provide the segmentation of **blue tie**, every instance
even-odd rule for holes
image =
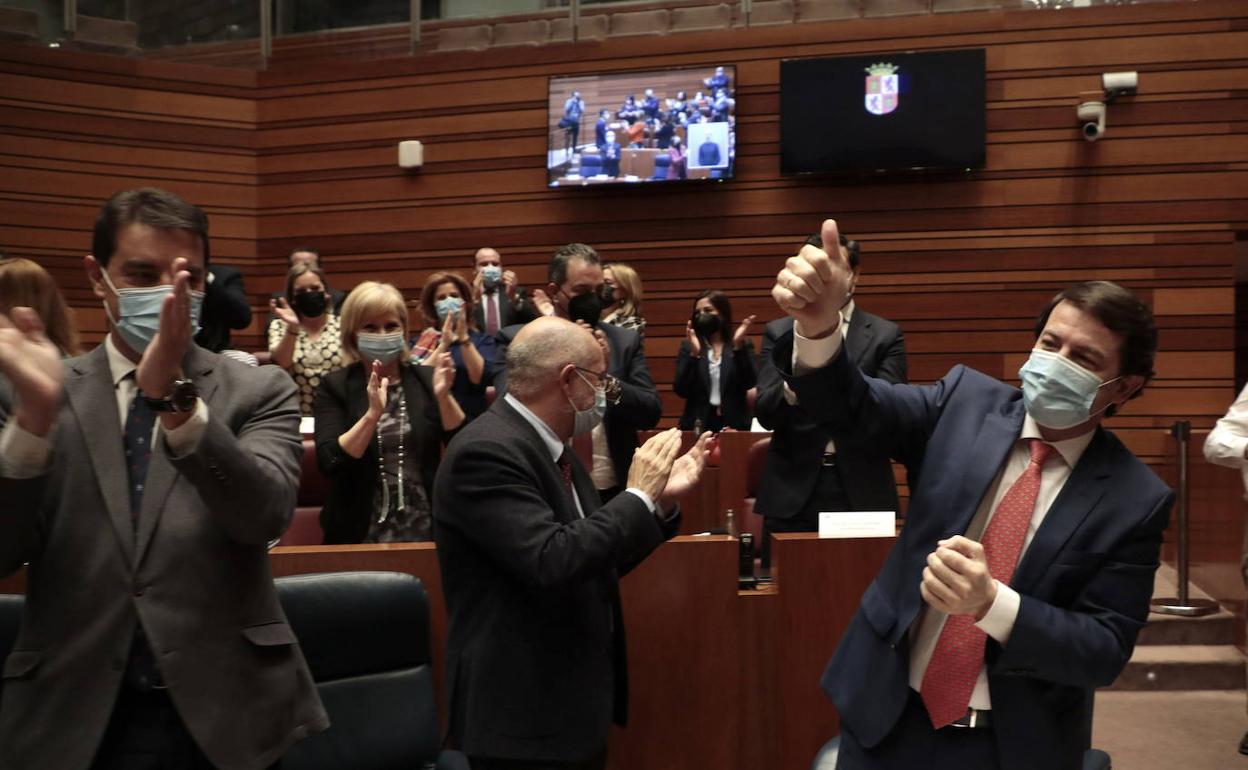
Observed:
[[[123,434],[129,485],[130,507],[133,520],[137,524],[142,502],[144,487],[151,456],[151,445],[156,413],[150,408],[137,390],[129,408]]]
[[[127,465],[132,523],[137,531],[145,483],[151,456],[151,446],[156,414],[147,404],[137,389],[128,411],[123,436]],[[141,622],[136,627],[124,676],[129,686],[143,692],[163,687],[163,681],[152,650],[147,640]]]

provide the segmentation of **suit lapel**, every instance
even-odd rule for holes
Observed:
[[[134,552],[134,527],[129,508],[128,474],[123,457],[124,452],[120,416],[117,411],[115,392],[105,346],[101,344],[93,352],[74,362],[65,383],[67,398],[81,428],[100,492],[126,558],[132,560]]]
[[[574,492],[579,500],[581,509],[585,517],[590,517],[601,505],[599,494],[588,472],[582,465],[578,457],[572,455],[572,477]],[[575,500],[573,513],[575,515]]]
[[[1074,532],[1083,522],[1106,491],[1111,474],[1109,466],[1110,444],[1103,430],[1098,427],[1096,435],[1072,471],[1061,491],[1053,502],[1017,568],[1010,586],[1022,592],[1031,587],[1043,574]]]
[[[964,533],[985,495],[989,485],[996,476],[1009,452],[1020,435],[1025,412],[1022,399],[1010,403],[1002,410],[994,411],[985,418],[967,456],[971,461],[965,464],[965,471],[953,509],[954,519],[949,522],[951,532]]]
[[[180,474],[170,462],[166,442],[160,441],[155,444],[162,450],[152,452],[143,494],[138,526],[137,544],[133,562],[136,566],[141,562],[159,521],[166,508],[166,502]],[[200,392],[200,397],[208,406],[211,415],[214,407],[212,402],[218,385],[213,372],[215,360],[208,352],[193,345],[184,358],[183,367],[188,377],[194,381]]]
[[[867,315],[860,310],[855,312],[848,329],[849,333],[846,337],[846,343],[854,361],[861,370],[868,364],[868,355],[871,350],[874,333],[873,325]]]
[[[535,428],[514,408],[501,397],[491,408],[512,425],[513,429],[526,438],[544,459],[549,459],[550,454],[546,444]],[[543,468],[555,484],[555,488],[564,493],[561,498],[566,503],[562,506],[552,505],[557,520],[569,522],[577,519],[575,503],[563,482],[560,471],[554,462],[550,462],[548,467]],[[582,501],[582,508],[589,501],[597,501],[597,492],[593,485],[592,480],[580,464],[574,454],[572,460],[572,470],[573,486]],[[599,506],[594,504],[591,508],[586,509],[586,516]]]

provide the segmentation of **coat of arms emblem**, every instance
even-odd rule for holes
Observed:
[[[865,107],[868,112],[877,115],[885,115],[895,110],[899,101],[899,76],[897,72],[898,66],[886,63],[876,63],[865,69],[867,75],[866,80]]]

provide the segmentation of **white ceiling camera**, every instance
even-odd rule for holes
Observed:
[[[1136,95],[1138,87],[1138,73],[1134,71],[1102,73],[1102,96],[1100,100],[1092,99],[1080,102],[1077,107],[1077,118],[1082,125],[1081,129],[1083,137],[1086,141],[1095,142],[1103,136],[1106,130],[1107,105],[1120,97]],[[1088,92],[1083,96],[1094,96],[1096,92]]]
[[[1077,117],[1082,124],[1082,133],[1085,140],[1091,142],[1097,141],[1103,134],[1105,130],[1106,104],[1101,101],[1087,101],[1079,104],[1077,108]]]
[[[1121,96],[1135,95],[1138,88],[1138,73],[1134,71],[1122,72],[1103,73],[1102,78],[1102,86],[1107,103]]]

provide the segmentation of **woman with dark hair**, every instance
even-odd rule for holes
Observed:
[[[686,339],[682,341],[677,358],[674,391],[686,401],[679,425],[682,430],[703,430],[718,431],[724,428],[748,430],[752,421],[746,395],[756,382],[756,366],[752,345],[746,335],[755,318],[752,314],[734,328],[730,301],[725,293],[715,290],[703,291],[698,297],[691,317],[686,326]]]
[[[270,300],[270,307],[275,317],[268,329],[269,350],[272,362],[288,371],[298,385],[301,413],[305,416],[312,416],[314,396],[323,376],[344,366],[346,360],[342,351],[338,316],[332,312],[332,299],[329,286],[321,269],[305,261],[291,267],[287,275],[285,296]]]
[[[493,379],[493,365],[496,352],[495,338],[479,331],[475,325],[471,289],[463,277],[451,272],[439,272],[430,276],[422,291],[420,305],[427,325],[413,347],[412,354],[417,363],[425,363],[432,357],[443,352],[450,353],[456,371],[451,392],[464,411],[467,422],[484,412],[487,407],[486,391]]]

